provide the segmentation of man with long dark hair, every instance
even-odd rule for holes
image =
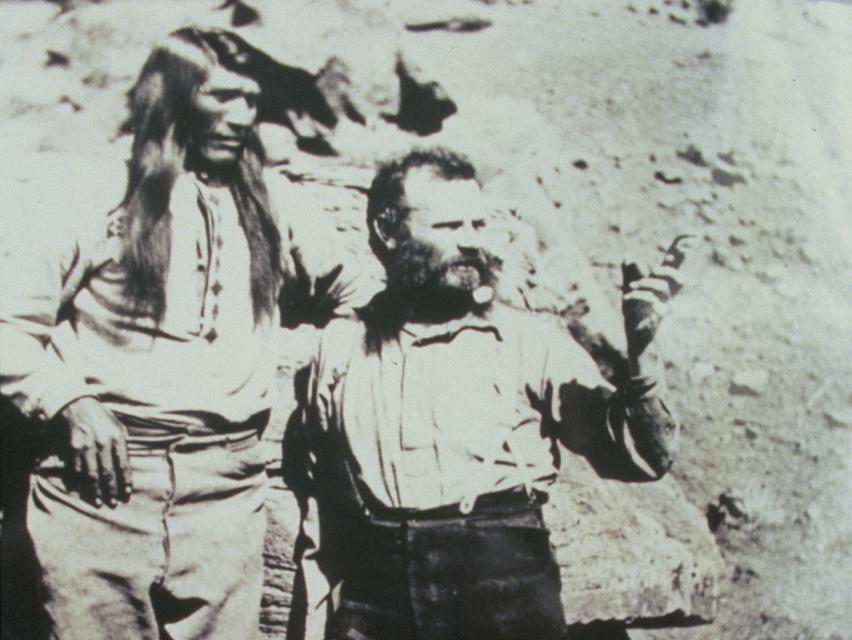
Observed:
[[[63,638],[250,638],[257,632],[265,522],[263,495],[265,460],[258,440],[270,414],[277,361],[278,296],[283,277],[282,258],[287,253],[262,175],[262,151],[255,128],[259,90],[244,43],[232,33],[185,28],[172,34],[150,54],[130,95],[130,126],[134,135],[125,196],[114,211],[61,211],[74,230],[63,237],[20,245],[4,267],[2,321],[2,393],[26,416],[47,426],[64,467],[44,465],[34,476],[26,518],[42,579],[51,635]]]
[[[657,393],[658,363],[652,341],[669,297],[680,286],[677,268],[683,256],[677,241],[652,274],[632,264],[624,266],[623,314],[629,353],[629,373],[615,388],[603,379],[590,356],[565,332],[540,317],[505,306],[494,298],[499,262],[487,229],[491,216],[470,161],[445,149],[418,150],[381,166],[369,190],[367,214],[371,246],[387,271],[387,287],[360,311],[360,320],[338,320],[328,326],[311,370],[309,389],[292,443],[302,443],[304,456],[293,455],[290,483],[301,495],[303,511],[302,567],[306,586],[310,637],[437,640],[604,637],[566,629],[560,597],[560,577],[540,508],[559,466],[559,439],[581,453],[596,448],[626,479],[653,480],[668,472],[677,426]],[[320,614],[331,609],[327,630]]]

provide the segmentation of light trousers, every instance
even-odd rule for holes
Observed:
[[[96,508],[67,490],[61,476],[38,474],[33,478],[28,507],[27,524],[41,570],[45,604],[52,636],[64,640],[140,640],[217,638],[239,640],[257,637],[263,573],[262,556],[266,522],[264,507],[265,461],[256,435],[236,441],[200,441],[189,439],[162,447],[131,447],[130,458],[134,488],[131,500],[112,509],[106,506]]]

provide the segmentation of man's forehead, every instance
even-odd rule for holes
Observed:
[[[404,188],[406,203],[411,209],[468,217],[485,215],[485,205],[482,192],[474,179],[446,179],[439,176],[432,167],[419,167],[409,171],[404,182]]]
[[[248,94],[256,94],[260,93],[260,88],[257,82],[253,79],[247,76],[236,73],[227,69],[220,65],[214,65],[210,71],[209,75],[206,81],[202,86],[202,91],[238,91]]]

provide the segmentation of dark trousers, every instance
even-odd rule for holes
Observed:
[[[345,565],[339,604],[332,619],[330,639],[360,640],[517,640],[523,638],[554,640],[564,638],[565,626],[561,603],[559,573],[539,507],[524,491],[515,490],[482,496],[471,514],[462,515],[456,506],[420,511],[394,510],[372,511],[347,533],[350,550]]]

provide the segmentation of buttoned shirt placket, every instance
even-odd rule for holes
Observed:
[[[493,332],[495,340],[502,341],[498,327],[489,322],[480,322],[465,320],[442,327],[437,331],[428,329],[416,331],[403,330],[400,337],[401,366],[400,379],[400,421],[399,425],[400,443],[399,450],[435,448],[435,439],[440,437],[440,433],[426,434],[426,425],[419,424],[415,425],[406,420],[405,404],[413,397],[417,397],[429,404],[430,400],[423,397],[423,389],[417,388],[410,394],[406,395],[406,364],[410,355],[420,349],[429,349],[432,342],[447,340],[449,344],[462,332],[466,330]],[[482,475],[483,482],[477,482],[477,478],[472,478],[469,489],[459,503],[460,513],[466,514],[472,511],[479,496],[488,492],[487,477]],[[505,440],[495,436],[492,449],[480,452],[485,467],[496,465],[501,456]],[[531,492],[532,482],[529,473],[522,463],[518,463],[517,471],[527,492]],[[421,408],[416,408],[413,413],[420,416],[425,415]],[[504,385],[504,392],[508,392],[508,385]],[[436,462],[440,467],[440,458]],[[514,456],[513,452],[509,451],[510,455]],[[411,465],[402,465],[406,468]]]
[[[221,209],[222,205],[217,194],[198,185],[198,204],[204,216],[206,235],[205,241],[206,253],[200,250],[201,244],[199,240],[199,266],[204,268],[205,274],[205,285],[203,290],[199,333],[209,342],[213,342],[217,336],[216,323],[219,312],[219,296],[222,290],[222,285],[220,277],[221,267],[221,253],[224,242],[221,232]]]

